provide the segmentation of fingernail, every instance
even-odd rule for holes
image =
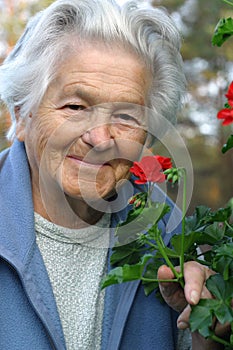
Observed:
[[[190,299],[193,304],[197,304],[199,300],[199,295],[197,291],[194,290],[191,292]]]
[[[189,328],[189,324],[186,322],[182,321],[178,321],[177,324],[178,329],[184,330],[185,329]]]

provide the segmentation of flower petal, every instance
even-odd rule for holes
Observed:
[[[219,119],[224,119],[224,122],[223,120],[222,125],[228,125],[232,123],[233,121],[233,109],[223,109],[218,112],[217,117]]]
[[[154,183],[159,182],[163,182],[166,180],[166,176],[164,175],[163,170],[167,169],[171,167],[172,167],[171,160],[170,158],[160,156],[156,155],[158,156],[146,156],[142,158],[140,162],[134,162],[132,167],[130,168],[130,172],[139,178],[134,182],[137,184],[144,184],[147,182],[152,182]]]
[[[163,170],[169,169],[172,168],[172,163],[171,158],[167,157],[165,157],[158,155],[153,156],[158,160]]]
[[[229,86],[227,94],[225,95],[227,98],[228,99],[233,99],[233,82],[231,82],[230,86]]]

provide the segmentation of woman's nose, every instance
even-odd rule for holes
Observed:
[[[109,124],[102,124],[104,125],[99,125],[90,129],[86,132],[84,133],[82,137],[84,142],[88,143],[90,145],[95,148],[96,151],[103,151],[110,148],[114,145],[114,139],[112,135],[111,134],[111,125]]]

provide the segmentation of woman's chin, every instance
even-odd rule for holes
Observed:
[[[72,198],[73,200],[78,199],[76,200],[81,200],[85,202],[92,203],[104,200],[106,200],[114,195],[115,191],[115,179],[114,181],[110,181],[103,183],[95,182],[79,181],[77,187],[77,183],[73,186],[72,187],[70,182],[68,186],[63,185],[63,190],[66,194],[67,196]]]

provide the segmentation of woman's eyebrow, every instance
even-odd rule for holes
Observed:
[[[143,97],[139,99],[134,97],[127,93],[122,93],[121,99],[117,101],[112,101],[108,100],[109,96],[104,95],[101,95],[101,92],[97,90],[96,86],[93,86],[89,84],[88,85],[80,83],[81,84],[71,84],[63,87],[61,94],[60,98],[76,97],[77,98],[78,97],[85,101],[91,105],[95,105],[107,103],[112,103],[126,107],[128,105],[127,104],[132,106],[135,105],[144,106],[145,102]],[[106,99],[106,101],[103,100]]]
[[[80,85],[78,86],[70,86],[66,87],[63,89],[63,93],[65,93],[65,96],[76,96],[80,97],[85,100],[88,100],[94,98],[94,94],[90,91],[90,89],[82,87]]]

